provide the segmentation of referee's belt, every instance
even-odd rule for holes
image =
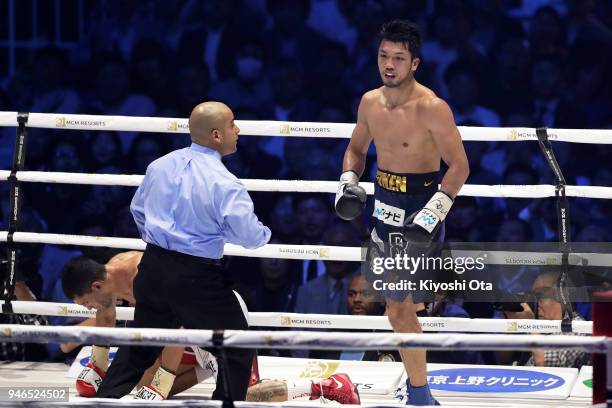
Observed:
[[[215,259],[211,258],[201,257],[167,249],[158,246],[147,242],[146,250],[160,253],[178,258],[191,262],[220,267],[223,266],[223,258],[219,259]]]

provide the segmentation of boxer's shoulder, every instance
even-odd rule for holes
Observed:
[[[419,100],[417,104],[417,110],[422,121],[426,122],[438,122],[442,120],[445,121],[448,117],[452,118],[452,112],[447,102],[434,94],[430,95],[425,93]]]
[[[116,255],[111,258],[108,262],[109,265],[113,265],[114,266],[120,263],[126,262],[132,260],[137,259],[139,260],[142,256],[143,253],[139,251],[126,251],[128,252],[123,252]]]

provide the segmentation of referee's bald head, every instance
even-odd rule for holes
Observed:
[[[230,108],[226,105],[220,102],[208,101],[199,104],[193,108],[189,118],[189,126],[192,139],[195,143],[207,146],[212,138],[212,134],[215,129],[223,129],[226,122],[232,114]]]

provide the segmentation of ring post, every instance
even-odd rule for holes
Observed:
[[[4,302],[2,306],[2,313],[14,313],[11,302],[13,299],[16,280],[18,276],[18,258],[17,249],[13,238],[14,232],[18,229],[21,218],[21,212],[22,196],[21,183],[17,179],[17,172],[24,169],[25,156],[27,141],[27,131],[28,113],[17,113],[17,120],[18,126],[16,130],[16,139],[11,172],[8,178],[10,195],[10,206],[9,213],[6,258],[6,265],[8,272],[4,284],[4,291],[2,295]]]
[[[563,314],[561,328],[563,332],[572,332],[572,314],[571,299],[569,299],[569,294],[566,290],[569,271],[569,253],[571,252],[569,206],[565,191],[566,187],[566,180],[553,152],[552,145],[549,139],[548,133],[546,128],[536,128],[536,134],[540,148],[544,156],[555,176],[556,181],[555,194],[557,202],[558,232],[559,247],[562,254],[561,271],[557,283]],[[574,282],[577,286],[580,282]]]

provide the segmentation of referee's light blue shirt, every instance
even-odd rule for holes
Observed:
[[[265,245],[271,237],[270,229],[260,222],[254,212],[254,205],[243,184],[221,163],[221,155],[215,150],[193,143],[190,147],[174,151],[154,161],[148,166],[146,174],[131,203],[131,211],[142,238],[146,242],[166,249],[200,257],[218,259],[222,257],[225,243],[237,244],[246,248],[256,248]]]

